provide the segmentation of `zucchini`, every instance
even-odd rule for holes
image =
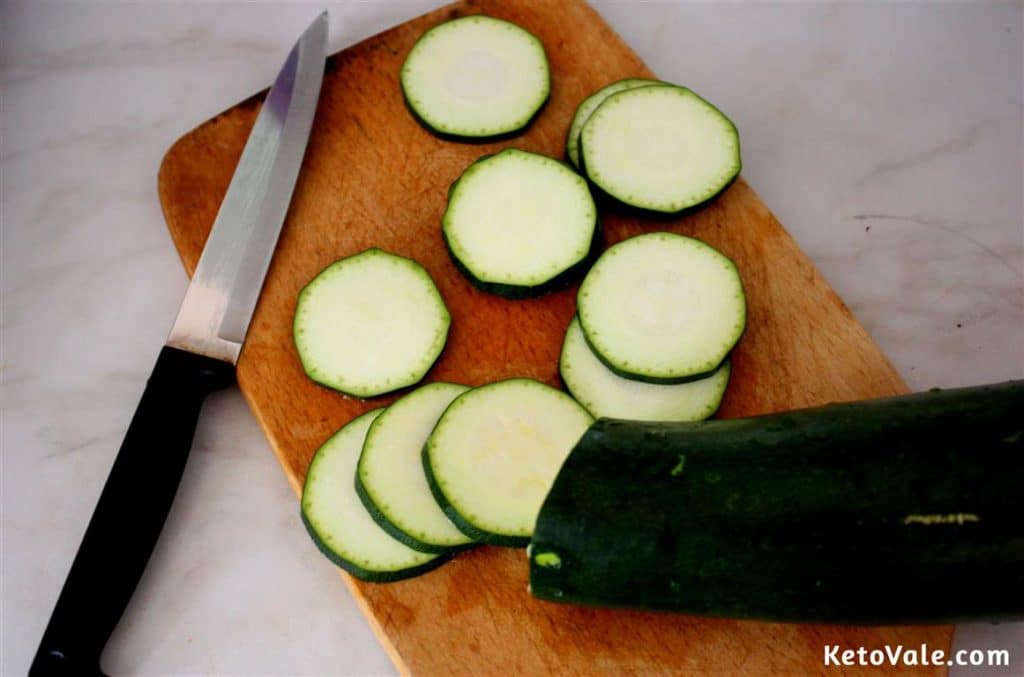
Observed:
[[[664,84],[629,89],[613,94],[603,101],[585,123],[580,135],[582,165],[589,178],[608,195],[629,206],[660,213],[676,213],[696,206],[714,197],[730,184],[742,169],[738,131],[731,121],[715,107],[687,88]]]
[[[308,469],[301,499],[301,516],[303,523],[318,549],[335,564],[359,579],[377,582],[395,581],[423,573],[447,561],[447,557],[424,553],[411,549],[382,530],[367,513],[355,492],[352,481],[362,445],[368,429],[384,409],[375,409],[353,420],[338,431],[318,449]]]
[[[501,381],[471,390],[455,399],[441,417],[423,449],[422,463],[435,498],[455,524],[468,535],[488,544],[518,547],[528,543],[541,504],[562,462],[593,419],[582,407],[566,394],[537,381],[521,378]]]
[[[577,300],[578,316],[586,339],[597,357],[615,373],[625,378],[656,383],[681,383],[706,377],[717,370],[744,330],[746,313],[744,292],[738,271],[732,261],[709,245],[698,240],[668,232],[656,232],[630,238],[607,249],[593,266],[580,287]]]
[[[659,81],[641,78],[626,78],[612,83],[600,89],[582,101],[577,108],[569,129],[566,142],[566,156],[575,167],[580,168],[581,164],[579,150],[580,133],[584,125],[591,115],[603,101],[613,94],[630,89],[657,84],[661,84]]]
[[[597,240],[597,210],[586,181],[564,164],[546,156],[511,148],[494,155],[484,156],[472,164],[452,186],[442,222],[443,239],[456,266],[474,285],[484,291],[516,299],[535,296],[568,285],[589,262]]]
[[[541,509],[531,546],[530,583],[533,596],[553,601],[674,611],[730,617],[809,622],[866,623],[942,622],[973,618],[1019,617],[1024,611],[1024,529],[1019,506],[1024,467],[1024,380],[1008,383],[825,406],[751,418],[690,423],[642,423],[602,419],[589,429],[566,461]]]
[[[596,357],[584,338],[578,318],[573,318],[566,332],[559,364],[561,377],[570,393],[596,418],[607,417],[651,421],[696,421],[710,417],[719,408],[729,380],[730,368],[727,359],[708,377],[686,383],[670,385],[654,384],[623,378],[609,369]]]
[[[408,106],[415,116],[429,131],[446,138],[479,140],[512,134],[527,126],[547,101],[551,89],[548,61],[542,43],[529,32],[507,21],[480,15],[459,18],[439,25],[422,35],[410,51],[401,69],[400,84]]]
[[[450,315],[441,296],[426,270],[416,262],[376,248],[372,248],[338,261],[324,269],[299,294],[293,325],[294,340],[303,369],[312,380],[345,393],[365,398],[387,393],[419,382],[443,351],[450,323]]]
[[[470,389],[466,386],[436,381],[420,388],[393,403],[371,426],[364,442],[355,475],[355,488],[366,509],[379,526],[393,537],[412,548],[425,552],[440,553],[472,544],[472,540],[454,526],[434,500],[425,478],[421,458],[423,446],[439,417],[457,396]]]

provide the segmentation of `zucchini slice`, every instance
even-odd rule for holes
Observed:
[[[593,420],[583,408],[566,394],[537,381],[520,378],[497,382],[474,389],[458,397],[442,415],[423,450],[423,465],[435,497],[455,524],[466,533],[485,543],[517,547],[529,543],[538,511],[565,457]]]
[[[672,85],[652,85],[618,92],[604,100],[585,123],[581,133],[582,163],[589,178],[606,193],[630,206],[662,213],[675,213],[707,201],[723,190],[741,171],[741,161],[738,131],[732,122],[716,108],[689,89]]]
[[[450,315],[441,296],[426,270],[418,262],[373,248],[334,263],[323,270],[300,293],[295,313],[293,332],[298,355],[306,374],[316,382],[357,397],[372,397],[408,386],[420,381],[439,356],[445,344],[450,323]]]
[[[549,157],[515,149],[507,149],[497,154],[483,157],[471,165],[452,187],[442,224],[443,238],[458,269],[479,289],[511,298],[532,297],[565,285],[588,263],[596,240],[597,210],[586,181],[564,164]]]
[[[738,271],[732,261],[709,245],[698,240],[668,232],[655,232],[634,237],[608,248],[593,266],[580,287],[577,301],[578,315],[585,338],[597,357],[614,372],[626,378],[654,383],[681,383],[706,377],[716,370],[740,337],[745,326],[745,297]]]
[[[626,78],[612,83],[600,89],[582,101],[577,108],[569,129],[566,142],[566,156],[577,169],[581,167],[579,148],[580,133],[584,125],[591,115],[603,101],[613,94],[630,89],[657,84],[663,84],[658,81],[641,78]]]
[[[548,62],[543,45],[534,35],[510,22],[480,15],[456,19],[434,27],[422,35],[410,51],[401,69],[400,82],[407,104],[417,118],[428,130],[445,137],[477,139],[510,134],[526,127],[547,100],[550,93],[550,76]]]
[[[394,403],[372,423],[362,448],[355,477],[355,488],[366,509],[382,529],[411,548],[425,552],[440,553],[471,544],[472,540],[453,525],[435,501],[426,480],[421,458],[423,446],[439,417],[457,396],[470,389],[466,386],[436,381],[418,389]]]
[[[1008,383],[832,405],[750,418],[686,423],[654,423],[602,420],[590,428],[565,462],[540,512],[530,550],[530,588],[534,596],[551,601],[675,611],[718,616],[807,622],[900,623],[1012,618],[1024,615],[1024,522],[1020,518],[1020,490],[1024,469],[1024,380]]]
[[[651,421],[696,421],[708,418],[719,408],[729,380],[730,366],[727,359],[708,377],[682,384],[666,385],[646,383],[621,377],[609,369],[594,355],[583,334],[578,318],[573,318],[566,333],[559,364],[561,376],[570,393],[596,418],[612,418]]]
[[[365,436],[371,424],[384,410],[375,409],[351,421],[339,430],[318,449],[308,469],[301,499],[301,514],[302,520],[318,549],[334,563],[354,576],[363,580],[379,582],[395,581],[417,575],[438,566],[446,561],[446,557],[416,551],[397,541],[379,527],[366,511],[356,494],[352,480]]]

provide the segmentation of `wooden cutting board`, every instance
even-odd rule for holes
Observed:
[[[535,300],[511,301],[476,291],[454,269],[443,247],[438,228],[449,185],[477,156],[511,146],[562,157],[566,131],[576,106],[586,95],[615,79],[653,74],[593,10],[578,0],[469,0],[441,9],[362,42],[329,58],[316,120],[291,208],[238,367],[238,383],[297,493],[314,451],[334,430],[365,410],[389,403],[393,398],[354,400],[316,385],[303,376],[292,341],[291,326],[297,293],[323,266],[373,245],[416,259],[429,270],[454,315],[446,352],[427,377],[475,385],[507,377],[528,376],[559,386],[556,363],[564,330],[574,312],[574,288]],[[950,648],[950,627],[832,627],[731,621],[678,615],[589,609],[534,601],[527,593],[527,562],[522,550],[485,547],[461,554],[442,568],[416,579],[380,586],[345,578],[399,670],[416,674],[643,674],[691,671],[820,673],[835,670],[823,668],[823,645],[838,644],[844,648],[892,646]],[[706,208],[668,223],[607,214],[603,219],[607,244],[650,230],[669,229],[708,241],[737,262],[748,296],[748,329],[734,353],[732,383],[719,415],[730,417],[906,392],[906,384],[804,254],[742,178]],[[552,99],[529,130],[519,137],[497,143],[472,145],[439,140],[422,129],[405,109],[397,80],[400,65],[415,40],[428,28],[456,16],[481,12],[516,22],[541,38],[548,53],[553,75]],[[262,100],[261,93],[210,120],[180,139],[168,152],[159,172],[159,193],[167,223],[187,271],[192,273]]]

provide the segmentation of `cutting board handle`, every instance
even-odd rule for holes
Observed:
[[[169,347],[163,347],[112,468],[32,664],[29,675],[102,675],[100,660],[105,645],[121,617],[146,566],[169,511],[186,464],[202,404],[208,394],[226,387],[234,381],[234,365]]]

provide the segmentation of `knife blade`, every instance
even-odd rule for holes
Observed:
[[[325,11],[306,29],[288,55],[265,100],[245,146],[165,346],[160,353],[107,480],[29,670],[30,675],[102,675],[100,661],[104,647],[126,607],[150,557],[171,506],[186,463],[203,401],[209,393],[229,386],[292,197],[316,111],[324,69],[328,20]]]

